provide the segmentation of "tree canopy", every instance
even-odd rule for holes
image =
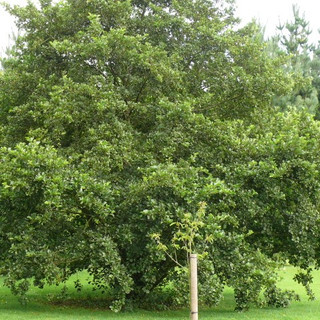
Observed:
[[[295,85],[289,93],[285,95],[276,96],[273,103],[285,110],[291,107],[298,109],[305,109],[319,119],[320,113],[319,107],[320,95],[320,85],[319,81],[320,75],[319,44],[311,43],[310,39],[311,31],[309,28],[309,23],[306,19],[297,6],[293,6],[293,21],[289,21],[283,24],[278,26],[278,35],[274,36],[269,42],[269,52],[275,55],[286,55],[287,61],[283,67],[288,73],[292,74],[295,79]]]
[[[279,306],[287,304],[295,295],[277,288],[276,268],[287,261],[303,270],[296,279],[308,288],[311,267],[319,265],[319,174],[320,126],[308,113],[291,111],[283,114],[272,106],[273,96],[288,93],[295,85],[294,79],[282,68],[283,57],[270,57],[253,25],[238,29],[232,1],[182,0],[123,1],[95,0],[66,0],[55,3],[49,0],[40,0],[39,8],[31,3],[24,7],[6,7],[17,19],[17,23],[22,32],[7,58],[2,60],[4,70],[0,77],[0,140],[0,273],[6,276],[6,284],[23,299],[31,281],[38,286],[63,282],[78,271],[88,270],[94,288],[112,291],[111,309],[118,310],[130,301],[141,305],[169,283],[172,296],[166,303],[182,304],[186,298],[183,267],[187,264],[184,247],[190,225],[196,229],[193,246],[202,256],[200,267],[200,295],[203,303],[215,304],[220,301],[224,285],[234,287],[237,309],[246,309],[250,303],[262,303]],[[180,264],[179,268],[170,257],[174,257]]]

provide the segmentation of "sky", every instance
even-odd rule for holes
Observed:
[[[254,16],[265,28],[266,36],[269,37],[275,33],[278,24],[293,20],[292,6],[297,5],[300,10],[300,13],[304,15],[309,24],[310,29],[314,32],[310,36],[311,41],[317,44],[320,39],[319,31],[320,27],[320,21],[319,17],[320,11],[320,0],[236,0],[237,8],[236,15],[242,19],[244,23],[250,22]]]
[[[300,7],[300,12],[305,14],[306,19],[310,22],[310,27],[313,31],[311,38],[314,43],[316,43],[320,40],[320,36],[317,30],[320,29],[320,0],[236,0],[237,10],[236,15],[240,17],[244,23],[250,22],[254,17],[265,27],[267,36],[274,34],[276,30],[276,26],[281,22],[285,22],[293,19],[292,10],[292,5],[296,4]],[[17,32],[12,17],[6,13],[2,6],[0,9],[0,54],[2,55],[5,49],[10,43],[9,36]],[[11,4],[25,5],[28,0],[5,0]]]

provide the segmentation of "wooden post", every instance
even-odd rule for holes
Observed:
[[[191,320],[198,320],[198,291],[197,270],[197,254],[190,254],[190,298],[191,316]]]

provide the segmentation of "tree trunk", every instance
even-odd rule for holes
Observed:
[[[197,266],[197,254],[190,254],[190,298],[191,316],[191,320],[198,320],[198,295]]]

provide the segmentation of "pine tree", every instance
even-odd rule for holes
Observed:
[[[318,115],[320,92],[320,83],[318,79],[320,74],[320,70],[318,66],[320,63],[319,57],[316,53],[314,44],[310,43],[310,39],[311,31],[309,27],[309,23],[303,14],[301,14],[297,6],[293,6],[293,16],[294,18],[292,22],[287,22],[278,26],[279,34],[274,37],[269,42],[273,44],[269,47],[273,51],[273,55],[286,55],[288,58],[284,68],[286,72],[293,75],[295,82],[295,86],[290,94],[282,96],[276,96],[274,99],[274,104],[281,107],[285,111],[291,106],[299,110],[303,109],[307,109],[312,115]]]

